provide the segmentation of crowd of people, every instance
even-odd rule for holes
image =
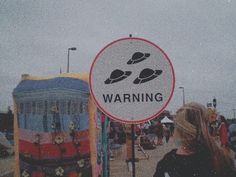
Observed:
[[[152,121],[154,122],[147,122],[143,124],[139,125],[137,125],[136,129],[136,133],[139,137],[140,135],[140,145],[145,149],[153,149],[157,147],[155,146],[162,145],[163,145],[164,141],[167,143],[169,142],[170,136],[174,135],[173,134],[174,126],[173,124],[162,124],[159,120],[158,122]]]
[[[169,124],[163,124],[159,121],[151,121],[153,122],[148,122],[141,124],[136,125],[135,128],[135,136],[136,144],[138,144],[145,150],[150,150],[154,149],[158,146],[164,145],[162,144],[164,143],[168,143],[171,136],[173,136],[174,128],[174,127],[173,123]],[[109,138],[110,148],[110,159],[114,159],[112,151],[121,147],[121,145],[127,143],[127,139],[131,138],[131,129],[129,130],[122,124],[120,123],[111,121],[110,124]]]

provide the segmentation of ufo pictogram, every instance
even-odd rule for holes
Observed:
[[[125,79],[129,76],[130,76],[132,72],[130,71],[124,71],[117,69],[113,71],[112,72],[110,76],[111,77],[107,79],[103,82],[106,84],[113,84],[113,83],[121,81]]]
[[[158,76],[162,73],[162,70],[153,70],[149,68],[146,68],[144,69],[140,72],[139,77],[138,77],[132,82],[135,84],[139,84],[147,82],[152,80]]]
[[[132,57],[127,63],[128,64],[133,64],[138,63],[146,59],[150,56],[150,53],[147,53],[135,52]]]

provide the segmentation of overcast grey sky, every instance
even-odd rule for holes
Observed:
[[[173,64],[176,77],[176,86],[173,97],[167,108],[174,113],[182,103],[182,92],[178,86],[185,86],[186,101],[196,101],[206,105],[215,96],[218,102],[217,108],[219,112],[227,117],[233,117],[232,109],[236,107],[236,0],[128,0],[121,0],[117,1],[107,0],[44,0],[37,1],[31,0],[0,0],[0,110],[6,110],[8,105],[12,105],[12,92],[20,80],[21,74],[26,73],[39,76],[52,75],[58,74],[61,66],[63,72],[66,72],[67,56],[67,48],[73,46],[77,47],[77,51],[72,51],[70,57],[71,65],[70,72],[89,72],[90,65],[98,52],[107,44],[117,39],[125,37],[132,33],[134,37],[141,37],[156,43],[166,52]]]

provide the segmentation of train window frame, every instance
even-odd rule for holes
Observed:
[[[27,114],[31,114],[32,111],[31,102],[26,102],[25,105],[25,113]]]
[[[31,107],[32,105],[32,114],[35,115],[36,113],[36,103],[37,102],[33,101]]]
[[[83,111],[83,104],[84,104],[82,100],[79,105],[79,113],[83,113],[84,109]]]
[[[49,113],[53,114],[52,113],[52,108],[56,105],[54,100],[50,100],[49,103],[48,107],[49,106],[48,112],[49,110]]]
[[[44,102],[43,101],[40,101],[36,102],[36,114],[39,114],[40,115],[44,113]]]
[[[48,113],[48,100],[45,100],[44,103],[44,114],[47,115]]]
[[[59,108],[60,111],[60,114],[66,114],[67,112],[67,104],[66,100],[60,100],[59,103],[60,110]]]
[[[72,103],[71,107],[71,111],[72,115],[77,115],[78,113],[78,104],[79,104],[77,100],[73,100]]]
[[[71,115],[71,100],[68,100],[67,103],[67,114],[70,115]]]

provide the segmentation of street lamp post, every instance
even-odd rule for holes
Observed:
[[[69,62],[70,50],[75,51],[76,49],[76,47],[70,47],[72,48],[68,48],[68,52],[67,61],[67,73],[69,73]]]
[[[179,89],[182,89],[183,97],[183,106],[185,103],[185,96],[184,87],[180,86],[182,87],[179,87]]]

